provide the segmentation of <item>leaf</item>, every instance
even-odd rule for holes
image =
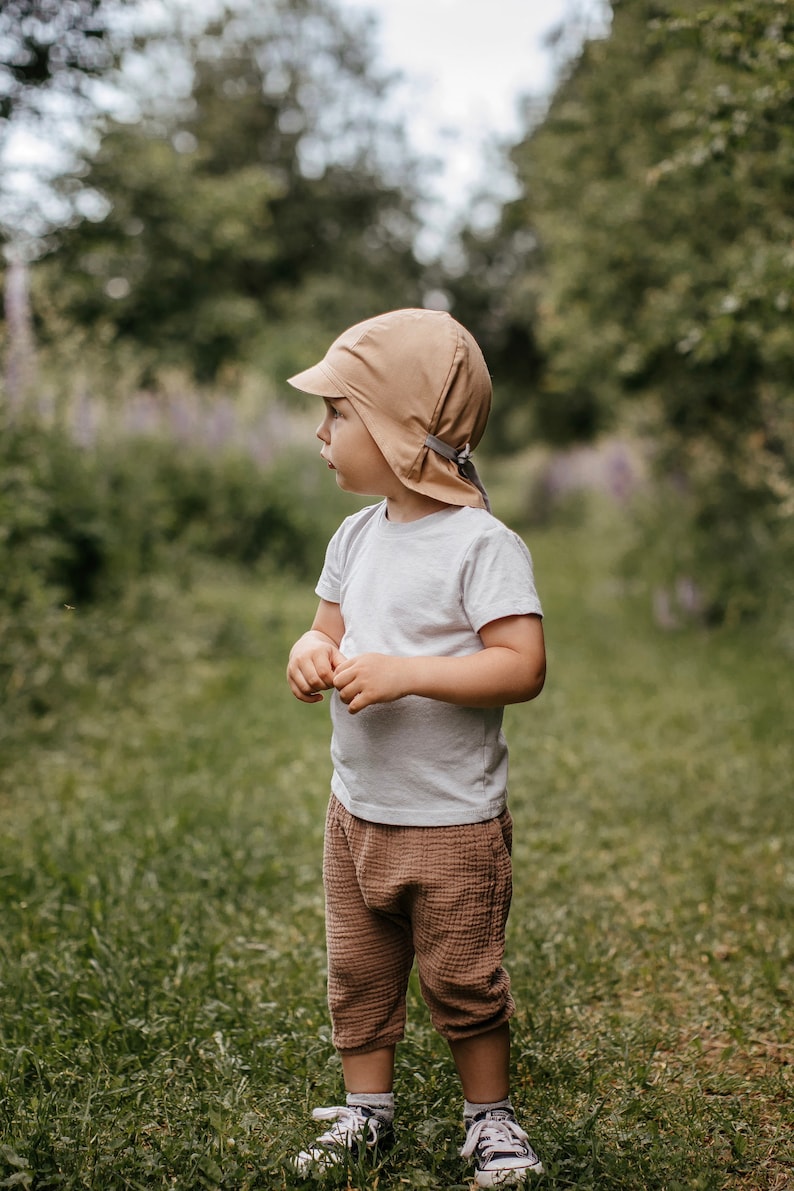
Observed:
[[[33,1174],[28,1170],[19,1171],[0,1182],[0,1187],[4,1188],[9,1187],[22,1187],[26,1188],[31,1186],[33,1181]]]
[[[8,1145],[2,1145],[0,1148],[0,1156],[10,1165],[22,1168],[27,1168],[28,1164],[27,1160],[19,1155]]]

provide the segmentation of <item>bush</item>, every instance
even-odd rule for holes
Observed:
[[[148,599],[154,579],[183,582],[193,561],[204,556],[247,567],[284,571],[305,577],[319,573],[324,545],[339,518],[335,501],[317,484],[319,468],[300,457],[286,457],[266,471],[242,452],[217,454],[162,438],[124,438],[83,449],[57,427],[44,426],[32,419],[6,420],[0,439],[0,571],[4,580],[0,597],[0,699],[17,712],[46,718],[77,696],[99,666],[113,666],[114,642],[141,613],[140,599]]]
[[[779,498],[764,474],[759,479],[741,458],[732,471],[727,466],[713,466],[709,452],[701,447],[688,452],[685,469],[661,471],[634,506],[637,543],[625,560],[626,572],[643,576],[652,584],[660,620],[670,625],[693,619],[709,625],[735,625],[752,619],[767,623],[782,639],[790,636],[794,565],[794,524],[789,501]]]
[[[86,603],[117,594],[136,576],[172,566],[177,552],[206,554],[248,566],[266,561],[305,576],[317,560],[317,553],[326,535],[315,510],[306,505],[313,495],[312,487],[300,483],[300,461],[293,457],[266,471],[244,453],[231,451],[218,455],[160,438],[128,438],[84,450],[57,430],[26,422],[5,427],[1,449],[0,511],[3,525],[0,546],[7,576],[13,575],[11,602],[20,596],[33,576],[69,603]]]

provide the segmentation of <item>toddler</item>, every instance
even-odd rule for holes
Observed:
[[[530,555],[520,538],[490,514],[487,497],[469,455],[482,436],[490,409],[491,382],[482,354],[469,332],[445,312],[409,308],[380,315],[348,329],[334,342],[321,362],[289,380],[295,388],[322,398],[325,412],[317,431],[321,456],[343,490],[382,498],[344,521],[328,545],[313,624],[291,649],[287,675],[292,692],[301,702],[318,702],[331,690],[333,778],[325,832],[323,873],[328,957],[328,1001],[346,1088],[346,1105],[314,1110],[330,1127],[294,1159],[299,1172],[311,1177],[352,1157],[385,1149],[392,1135],[394,1048],[405,1032],[407,982],[414,961],[432,1022],[448,1043],[462,1084],[466,1138],[461,1154],[473,1160],[478,1187],[512,1185],[543,1169],[509,1102],[509,1020],[515,1008],[502,958],[511,891],[511,820],[507,805],[507,749],[502,730],[503,705],[530,700],[541,692],[545,675],[544,638]]]

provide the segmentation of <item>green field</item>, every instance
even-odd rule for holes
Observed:
[[[289,645],[313,613],[311,586],[204,568],[186,590],[156,593],[128,645],[113,637],[124,665],[111,663],[60,724],[30,729],[9,746],[0,794],[0,1186],[28,1188],[277,1188],[293,1186],[285,1158],[313,1136],[312,1106],[339,1102],[342,1086],[326,1017],[320,852],[329,774],[327,712],[292,700],[282,676]],[[550,678],[538,702],[508,710],[516,889],[507,956],[519,1008],[514,1029],[514,1100],[548,1171],[538,1188],[783,1191],[794,1187],[792,955],[794,929],[792,663],[762,629],[661,633],[650,623],[647,594],[619,576],[610,536],[591,523],[530,537],[546,614]],[[459,1096],[450,1061],[413,987],[409,1034],[398,1055],[398,1144],[382,1169],[334,1175],[329,1186],[374,1189],[466,1187]]]

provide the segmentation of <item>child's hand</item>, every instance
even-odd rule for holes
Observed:
[[[287,678],[293,694],[302,702],[315,703],[323,700],[322,691],[333,688],[336,668],[346,660],[335,644],[324,634],[315,630],[310,630],[297,641],[291,651],[287,671]]]
[[[407,683],[409,658],[373,653],[366,653],[344,661],[335,668],[333,683],[350,712],[354,714],[372,704],[395,701],[411,692]]]

